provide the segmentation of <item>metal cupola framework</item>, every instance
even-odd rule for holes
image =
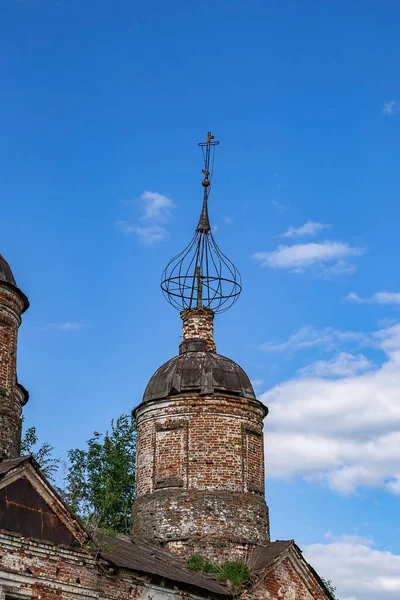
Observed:
[[[215,146],[220,143],[214,140],[214,136],[208,131],[207,141],[199,144],[203,152],[204,164],[202,185],[204,189],[203,194],[203,205],[199,221],[193,238],[186,248],[169,262],[162,275],[161,286],[164,295],[171,305],[180,310],[208,308],[215,313],[223,312],[230,308],[237,299],[242,289],[240,273],[235,266],[219,248],[213,236],[208,213],[208,200],[210,192],[213,170]]]

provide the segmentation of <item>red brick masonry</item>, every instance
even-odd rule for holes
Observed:
[[[138,423],[137,458],[137,496],[133,508],[133,533],[153,543],[160,543],[186,557],[198,551],[211,557],[244,553],[254,544],[265,544],[269,539],[268,511],[264,497],[264,464],[262,422],[265,412],[263,405],[256,400],[218,395],[203,396],[185,395],[140,406],[137,411]]]
[[[24,303],[17,289],[13,289],[10,285],[0,282],[0,460],[8,459],[17,457],[19,453],[19,440],[20,434],[19,425],[22,408],[25,398],[22,389],[18,386],[16,370],[18,329],[21,322],[21,315],[24,309]]]
[[[190,339],[204,339],[206,342],[206,352],[216,352],[216,348],[213,337],[214,329],[213,321],[214,319],[214,311],[207,309],[188,309],[180,313],[183,322],[182,333],[182,340],[184,341]]]

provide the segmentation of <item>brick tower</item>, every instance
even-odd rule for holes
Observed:
[[[159,544],[185,557],[198,553],[211,558],[242,557],[250,548],[269,542],[269,519],[264,494],[264,458],[262,425],[268,409],[256,398],[248,376],[235,362],[217,353],[213,335],[214,313],[227,309],[237,298],[241,289],[240,276],[232,263],[220,251],[213,238],[208,218],[209,172],[210,153],[215,143],[210,133],[205,144],[204,195],[202,212],[195,236],[186,249],[169,264],[163,275],[162,289],[172,304],[181,310],[183,333],[178,355],[159,368],[149,381],[142,402],[135,410],[137,421],[137,454],[136,497],[132,512],[132,533],[154,544]]]
[[[28,401],[29,394],[17,381],[16,367],[18,330],[23,312],[29,307],[29,302],[26,296],[17,286],[11,270],[5,259],[0,254],[0,461],[15,458],[19,455],[20,431],[20,419],[23,405]]]

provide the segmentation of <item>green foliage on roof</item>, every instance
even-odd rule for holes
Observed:
[[[246,583],[250,581],[251,577],[251,573],[248,565],[243,561],[228,561],[221,563],[214,563],[198,554],[193,554],[186,563],[186,567],[194,571],[215,574],[219,581],[228,583],[233,589],[237,591],[243,588]]]

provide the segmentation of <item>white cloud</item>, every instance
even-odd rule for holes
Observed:
[[[290,246],[279,245],[276,250],[268,252],[258,252],[254,256],[260,263],[262,267],[266,267],[283,269],[287,269],[293,272],[302,272],[307,269],[313,267],[318,267],[321,271],[326,267],[326,263],[328,263],[354,256],[358,256],[364,253],[365,249],[358,247],[353,247],[346,243],[340,242],[325,241],[320,243],[297,244]]]
[[[348,377],[368,370],[374,367],[374,365],[367,357],[362,354],[355,355],[348,352],[341,352],[330,360],[319,360],[298,371],[298,374],[306,376],[319,377]]]
[[[335,379],[324,379],[320,376],[303,375],[276,386],[259,397],[271,410],[267,421],[266,445],[269,464],[269,476],[280,478],[301,477],[307,480],[324,482],[332,489],[340,493],[352,493],[359,487],[365,486],[382,488],[391,493],[400,494],[400,463],[398,457],[398,450],[400,443],[400,404],[399,400],[400,378],[400,325],[396,324],[365,336],[368,342],[385,353],[385,362],[372,371],[347,373]],[[336,335],[331,332],[327,337],[328,345]],[[354,339],[360,339],[357,332]]]
[[[350,535],[336,537],[332,535],[327,543],[317,543],[309,545],[304,548],[304,556],[317,571],[322,576],[326,579],[330,579],[337,590],[338,597],[344,600],[393,600],[400,597],[400,556],[385,550],[380,550],[374,547],[372,540]]]
[[[377,292],[370,298],[362,298],[353,292],[348,294],[345,298],[345,300],[354,302],[359,303],[367,303],[384,305],[393,304],[400,304],[400,292],[389,292],[383,291],[381,292]]]
[[[170,219],[170,210],[175,206],[170,198],[156,192],[146,191],[140,196],[141,208],[141,213],[140,221],[142,224],[133,223],[129,221],[120,221],[115,224],[127,235],[133,233],[137,235],[141,244],[149,246],[164,240],[167,236],[167,230],[164,224]]]
[[[45,326],[45,330],[71,331],[79,331],[82,329],[87,327],[86,325],[80,322],[64,322],[60,323],[49,323]]]
[[[296,351],[311,348],[317,346],[323,346],[324,351],[330,351],[337,348],[344,343],[351,342],[361,344],[371,344],[371,339],[369,335],[362,332],[343,331],[335,329],[332,327],[326,327],[322,329],[317,329],[311,326],[304,326],[289,336],[286,341],[280,343],[272,342],[266,342],[260,347],[263,350],[275,352],[289,351]]]
[[[344,298],[342,299],[344,300],[356,302],[363,302],[361,298],[355,293],[351,292]]]
[[[224,222],[229,225],[233,224],[233,222],[234,222],[232,218],[228,216],[225,216],[224,218]]]
[[[262,386],[264,382],[263,380],[259,379],[253,379],[255,380],[251,380],[251,385],[252,383],[253,388],[259,390]]]
[[[397,319],[389,318],[385,317],[377,320],[377,324],[378,326],[383,328],[388,327],[397,323],[398,322]]]
[[[356,271],[356,266],[345,261],[341,260],[329,267],[325,267],[321,274],[323,276],[326,278],[333,276],[346,275],[353,275]]]
[[[393,100],[389,101],[389,102],[385,103],[382,110],[382,114],[389,116],[391,116],[397,114],[400,110],[400,104],[397,102]]]
[[[170,209],[174,207],[172,200],[166,196],[156,192],[146,191],[141,196],[141,201],[143,209],[143,213],[142,218],[145,220],[152,220],[157,222],[166,220],[170,215]]]
[[[284,213],[288,211],[288,207],[282,204],[275,199],[274,198],[271,202],[272,206],[274,206],[280,213]]]
[[[128,234],[133,233],[137,234],[140,242],[144,245],[149,246],[153,244],[164,240],[167,236],[167,232],[166,228],[154,222],[148,224],[143,226],[136,226],[125,222],[121,222],[118,224],[123,231]]]
[[[297,228],[292,226],[288,228],[286,232],[281,235],[281,237],[299,237],[310,236],[312,237],[316,235],[321,231],[332,226],[320,223],[309,220],[303,225]]]

